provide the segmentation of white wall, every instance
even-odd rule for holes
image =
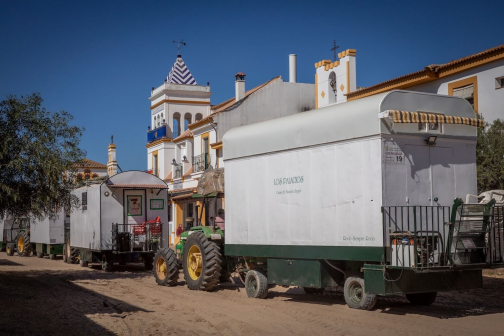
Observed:
[[[332,246],[382,246],[383,233],[380,208],[382,203],[381,168],[381,139],[375,137],[356,141],[334,143],[326,145],[238,159],[226,160],[226,219],[228,223],[226,230],[226,243],[233,244]],[[296,177],[299,183],[285,184],[277,184],[277,179]],[[365,237],[361,242],[347,237]]]
[[[448,84],[469,77],[477,76],[478,96],[478,113],[484,117],[485,121],[490,122],[499,118],[504,120],[504,89],[495,89],[495,78],[504,76],[504,60],[499,60],[440,79],[408,88],[408,90],[442,94],[448,95]]]

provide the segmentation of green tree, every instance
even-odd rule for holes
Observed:
[[[56,112],[48,112],[42,105],[43,100],[38,93],[24,97],[9,96],[0,103],[0,217],[4,217],[7,212],[16,216],[27,215],[40,218],[47,215],[54,217],[59,209],[64,208],[68,210],[72,206],[76,205],[77,199],[70,194],[71,190],[74,186],[75,169],[72,165],[86,155],[79,147],[80,138],[84,129],[69,124],[73,119],[72,115],[64,111]]]
[[[478,191],[480,192],[491,190],[504,190],[504,122],[498,118],[490,125],[486,124],[485,127],[478,130],[477,159],[478,187]]]

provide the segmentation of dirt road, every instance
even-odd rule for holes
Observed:
[[[432,307],[414,307],[401,297],[380,299],[373,311],[361,311],[349,309],[345,304],[340,292],[335,292],[329,295],[308,295],[300,288],[273,288],[266,300],[248,299],[242,287],[231,283],[219,285],[218,290],[210,293],[189,291],[180,277],[180,286],[173,288],[157,286],[150,272],[143,271],[141,266],[115,266],[115,273],[104,273],[97,266],[87,268],[66,264],[59,260],[39,259],[35,257],[9,257],[0,251],[0,335],[237,335],[420,335],[500,335],[504,333],[504,277],[495,270],[486,274],[483,289],[440,295]]]

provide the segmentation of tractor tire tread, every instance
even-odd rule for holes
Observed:
[[[158,285],[172,287],[177,286],[178,282],[179,268],[178,263],[175,252],[171,249],[166,247],[162,247],[164,248],[159,249],[156,254],[154,260],[154,262],[156,265],[159,258],[163,258],[166,264],[167,268],[167,273],[166,278],[162,279],[159,278],[155,269],[154,272],[155,278]]]
[[[19,233],[17,241],[19,241],[19,238],[23,237],[23,250],[21,253],[18,248],[18,255],[21,256],[30,256],[32,252],[32,246],[30,243],[30,235],[25,231],[23,231]]]
[[[209,291],[213,290],[218,285],[221,274],[220,273],[222,266],[222,255],[220,251],[220,246],[207,238],[203,232],[197,232],[199,231],[193,233],[188,237],[185,250],[188,251],[189,246],[193,243],[198,243],[203,254],[203,265],[205,269],[202,277],[196,281],[188,281],[189,277],[187,273],[188,272],[184,267],[184,274],[188,288],[192,290]]]

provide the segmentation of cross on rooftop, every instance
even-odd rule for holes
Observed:
[[[336,50],[340,47],[336,45],[336,41],[334,39],[333,44],[333,48],[329,49],[334,52],[334,61],[336,61]]]
[[[178,41],[174,41],[172,42],[177,44],[178,51],[178,55],[180,55],[180,51],[182,47],[186,45],[186,44],[182,39]]]

